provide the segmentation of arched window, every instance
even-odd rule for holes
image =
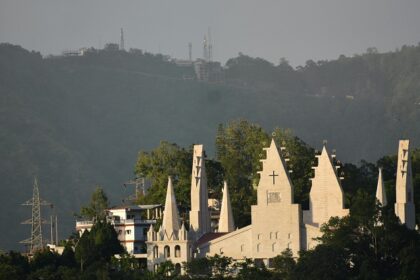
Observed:
[[[276,243],[273,243],[272,246],[272,252],[275,252],[276,248]]]
[[[181,273],[181,265],[178,263],[176,263],[175,266],[175,274],[178,275]]]
[[[219,250],[220,254],[221,254],[225,253],[223,252],[223,248],[220,248]]]
[[[169,258],[170,256],[170,247],[166,245],[164,248],[164,256],[165,258]]]
[[[177,258],[181,257],[181,249],[179,245],[176,245],[175,248],[175,257]]]
[[[241,250],[242,253],[244,250],[245,245],[243,243],[240,248]]]
[[[259,252],[260,252],[261,247],[260,249],[261,245],[260,243],[258,244],[257,245],[257,249],[256,247],[258,253]]]
[[[258,241],[259,240],[262,238],[262,234],[258,234],[257,237]]]
[[[153,249],[153,258],[158,258],[158,246],[154,246]]]

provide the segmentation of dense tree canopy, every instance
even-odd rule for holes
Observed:
[[[110,207],[109,203],[108,198],[104,191],[100,186],[96,186],[96,187],[93,193],[92,193],[90,201],[88,205],[81,208],[80,215],[84,218],[94,220],[102,220],[104,219],[106,214],[105,210]]]

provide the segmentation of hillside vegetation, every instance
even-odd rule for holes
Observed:
[[[149,151],[165,139],[185,147],[195,143],[204,143],[210,156],[215,153],[215,138],[219,124],[234,119],[245,118],[271,132],[276,127],[292,129],[293,133],[314,148],[320,148],[323,139],[328,139],[329,147],[336,148],[339,160],[355,163],[362,159],[374,161],[382,156],[396,152],[398,138],[409,138],[413,146],[420,146],[420,46],[406,46],[395,52],[380,54],[371,48],[366,54],[349,57],[342,56],[333,61],[307,62],[305,66],[294,69],[284,59],[277,65],[241,54],[226,63],[225,82],[214,84],[182,79],[186,75],[192,75],[192,69],[177,66],[160,55],[154,55],[135,50],[124,52],[108,49],[92,51],[81,57],[43,57],[38,53],[8,44],[0,44],[0,155],[1,221],[8,225],[2,232],[0,249],[18,248],[17,242],[28,237],[30,228],[19,224],[30,216],[30,210],[19,205],[31,197],[33,176],[39,176],[42,197],[54,203],[59,216],[61,237],[67,236],[74,226],[73,213],[86,201],[97,184],[102,185],[114,203],[118,203],[130,190],[121,188],[122,183],[133,176],[134,167],[139,150]]]

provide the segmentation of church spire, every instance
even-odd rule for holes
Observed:
[[[337,171],[332,158],[328,152],[325,143],[324,144],[321,154],[316,156],[318,159],[318,166],[314,167],[315,171],[315,175],[312,179],[312,184],[310,192],[310,210],[312,214],[312,222],[320,224],[327,222],[331,216],[343,216],[348,214],[348,209],[344,209],[344,196],[340,181],[337,175]]]
[[[204,159],[205,161],[205,156],[204,152],[203,145],[194,145],[193,150],[192,177],[191,175],[191,200],[190,223],[190,230],[196,233],[196,238],[198,238],[203,234],[211,231],[210,222],[210,217],[208,209],[208,197],[207,182],[205,166]]]
[[[382,168],[379,168],[378,181],[377,183],[376,198],[383,207],[387,205],[387,199],[386,192],[384,186],[382,174]]]
[[[231,206],[229,193],[228,188],[226,181],[224,182],[223,195],[219,221],[218,230],[220,232],[229,232],[234,231],[234,220]]]
[[[162,224],[162,228],[167,234],[169,238],[175,231],[177,233],[180,228],[179,225],[179,217],[173,186],[171,177],[168,177],[168,181],[166,197],[165,206]]]
[[[259,160],[262,162],[262,171],[259,170],[260,178],[257,191],[258,195],[258,204],[260,205],[275,202],[284,202],[289,204],[293,204],[293,188],[286,166],[286,162],[280,155],[274,140],[273,138],[269,147],[264,149],[266,152],[266,159]]]
[[[400,140],[399,143],[398,157],[396,177],[396,195],[395,212],[396,216],[400,219],[401,223],[405,224],[410,229],[415,229],[415,207],[413,201],[413,192],[412,177],[411,160],[409,152],[409,140]]]

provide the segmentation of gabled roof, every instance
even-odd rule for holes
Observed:
[[[209,232],[200,237],[196,242],[196,246],[199,246],[212,240],[220,237],[229,233],[226,232],[220,233],[221,232],[215,233],[217,232]]]

